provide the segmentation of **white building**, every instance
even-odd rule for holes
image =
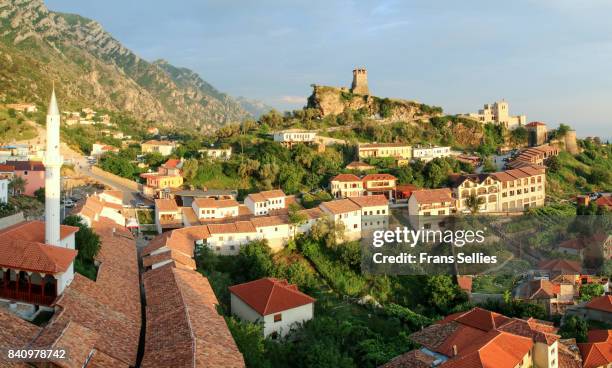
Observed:
[[[364,195],[364,188],[362,180],[357,176],[353,174],[340,174],[331,179],[330,184],[330,190],[333,197],[336,198],[358,197]]]
[[[274,251],[282,249],[293,236],[292,227],[284,217],[276,216],[265,216],[261,217],[256,217],[250,220],[254,226],[258,234],[258,237],[262,239],[266,239],[270,248]]]
[[[413,191],[408,203],[409,220],[413,228],[418,229],[438,229],[444,226],[444,217],[456,212],[455,200],[452,196],[452,191],[448,188],[441,188],[439,189],[425,189]]]
[[[271,210],[284,209],[286,205],[285,203],[286,195],[282,190],[271,190],[262,192],[249,194],[245,200],[244,203],[255,216],[268,214]]]
[[[281,337],[286,335],[295,327],[313,318],[315,299],[299,291],[296,285],[288,284],[286,280],[280,280],[273,278],[265,278],[229,287],[231,298],[231,312],[241,319],[252,322],[263,322],[263,331],[264,337]]]
[[[446,146],[444,147],[435,146],[423,147],[418,146],[413,148],[413,158],[422,160],[423,161],[428,162],[436,158],[448,157],[451,153],[451,148]]]
[[[341,223],[345,226],[344,240],[353,240],[361,238],[361,208],[354,202],[348,199],[340,199],[321,203],[319,207],[326,215],[336,223]]]
[[[239,253],[240,247],[247,244],[252,241],[260,239],[261,237],[257,232],[251,221],[237,221],[239,222],[224,224],[211,224],[207,225],[209,236],[206,240],[206,243],[215,253],[223,255],[236,255]]]
[[[350,198],[350,200],[359,206],[361,210],[361,228],[362,232],[367,232],[380,229],[387,229],[389,221],[389,200],[383,195],[374,195],[368,196]]]
[[[117,152],[120,150],[116,147],[114,147],[103,143],[99,143],[97,142],[92,145],[91,155],[96,156],[102,155],[109,152]]]
[[[155,223],[158,233],[162,233],[164,230],[173,229],[179,228],[183,226],[182,212],[174,199],[155,199]]]
[[[282,145],[290,147],[298,143],[314,143],[316,139],[317,135],[317,131],[312,131],[297,129],[291,129],[287,130],[281,131],[274,133],[274,141],[282,144]]]
[[[198,219],[219,219],[235,217],[239,216],[239,203],[233,199],[227,199],[219,200],[212,198],[196,198],[192,203],[192,207]]]
[[[206,157],[217,160],[218,159],[223,160],[227,160],[231,158],[232,154],[232,149],[233,148],[230,147],[226,148],[211,148],[201,149],[197,152],[201,153]]]
[[[527,119],[525,115],[511,116],[509,113],[509,104],[504,100],[498,101],[492,104],[485,104],[483,108],[477,113],[472,113],[465,115],[484,124],[491,123],[502,125],[510,130],[526,124]]]

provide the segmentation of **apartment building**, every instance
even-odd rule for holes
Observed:
[[[413,228],[418,229],[422,228],[427,229],[436,229],[444,226],[444,217],[456,213],[456,200],[453,198],[451,189],[447,188],[441,188],[439,189],[422,189],[413,191],[408,202],[409,221]]]
[[[290,129],[286,130],[280,131],[274,133],[273,137],[275,142],[278,142],[282,145],[289,148],[296,144],[301,143],[309,144],[315,142],[317,136],[317,132],[313,131],[297,129]]]
[[[389,200],[383,195],[374,195],[370,196],[366,196],[350,198],[350,200],[356,204],[361,210],[361,226],[362,232],[369,232],[381,229],[387,229],[389,222]]]
[[[212,198],[195,198],[192,203],[192,208],[194,212],[199,220],[214,219],[218,219],[238,217],[240,204],[235,200],[229,199],[219,200]]]
[[[286,194],[281,190],[271,190],[262,192],[249,194],[245,200],[244,203],[254,215],[258,216],[261,215],[266,215],[272,211],[286,208]]]
[[[545,161],[551,157],[558,155],[560,151],[558,147],[546,145],[539,146],[530,148],[523,150],[506,165],[509,168],[518,168],[526,166],[535,165],[544,165]]]
[[[348,199],[340,199],[321,203],[320,208],[326,215],[336,223],[343,223],[345,230],[344,236],[345,240],[353,240],[361,238],[361,208],[354,202]]]
[[[175,200],[171,199],[155,199],[155,223],[158,233],[171,229],[175,229],[183,227],[182,212],[176,204]]]
[[[370,144],[360,144],[358,147],[358,156],[360,160],[379,157],[391,157],[396,159],[400,159],[408,161],[412,158],[412,146],[401,143],[372,143]]]
[[[255,228],[259,238],[266,239],[270,248],[274,251],[281,250],[294,235],[292,227],[285,216],[264,216],[262,217],[255,217],[251,219],[251,222]]]
[[[250,242],[261,238],[252,222],[248,221],[236,221],[238,222],[223,224],[211,224],[207,225],[209,235],[206,241],[207,245],[216,253],[222,255],[237,255],[240,249],[240,247]]]
[[[395,198],[395,194],[397,179],[395,176],[388,174],[368,174],[362,178],[365,195],[384,195],[388,200],[392,200]]]
[[[468,198],[474,196],[479,199],[478,212],[505,212],[520,211],[532,207],[538,207],[544,205],[545,195],[545,168],[541,166],[530,165],[519,168],[488,174],[475,174],[455,176],[453,186],[453,196],[457,201],[457,210],[466,214],[474,210],[468,206]]]
[[[362,180],[358,176],[351,174],[340,174],[331,179],[330,186],[331,193],[334,198],[339,198],[358,197],[364,195],[364,189]]]
[[[447,146],[442,147],[436,146],[416,146],[418,147],[413,147],[412,156],[415,159],[419,159],[423,161],[428,162],[436,158],[448,157],[451,153],[451,148]]]
[[[232,149],[233,148],[230,147],[226,148],[211,148],[201,149],[197,151],[200,153],[205,157],[207,157],[214,160],[228,160],[231,158],[232,154]]]
[[[149,140],[141,144],[141,149],[143,153],[159,153],[164,156],[169,156],[176,147],[176,143],[169,141]]]

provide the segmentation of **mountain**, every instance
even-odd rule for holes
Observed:
[[[51,85],[54,80],[63,109],[86,107],[131,112],[135,117],[181,128],[197,128],[203,131],[231,122],[239,121],[252,116],[238,101],[220,92],[190,69],[175,67],[162,60],[151,62],[144,60],[117,41],[95,21],[76,15],[49,11],[42,0],[0,0],[0,102],[28,101],[44,105],[50,93]]]
[[[239,96],[234,99],[242,106],[243,110],[244,109],[256,118],[257,118],[273,109],[274,108],[258,100],[250,99],[240,96]]]

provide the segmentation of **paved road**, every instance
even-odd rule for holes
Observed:
[[[91,167],[87,161],[84,157],[80,158],[74,168],[83,175],[92,178],[101,183],[109,186],[114,189],[119,190],[123,192],[123,200],[124,204],[133,204],[137,201],[150,202],[145,200],[135,191],[125,186],[121,183],[105,177],[100,176],[96,174],[91,171]]]

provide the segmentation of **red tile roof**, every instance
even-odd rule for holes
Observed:
[[[602,311],[609,313],[612,313],[612,295],[604,295],[606,296],[602,296],[594,298],[584,306],[587,308]]]
[[[235,295],[259,314],[263,316],[284,311],[315,302],[315,299],[299,291],[296,285],[288,284],[286,280],[281,280],[273,278],[263,278],[257,280],[229,287],[229,291]]]
[[[551,260],[546,260],[542,261],[538,264],[538,268],[544,270],[551,271],[551,272],[555,271],[556,272],[580,274],[582,268],[580,263],[576,261],[572,261],[563,259],[555,259]]]
[[[546,126],[546,124],[541,122],[533,121],[535,122],[531,122],[525,125],[528,127],[543,126]]]
[[[320,206],[322,209],[326,209],[333,214],[340,214],[355,211],[359,211],[360,207],[352,201],[348,199],[338,199],[340,200],[335,200],[321,203]]]
[[[13,166],[15,171],[44,171],[45,169],[44,165],[42,162],[38,161],[6,161],[5,163],[6,165]]]
[[[141,367],[222,367],[245,367],[244,360],[233,339],[222,316],[217,313],[218,302],[208,280],[195,271],[181,269],[168,265],[144,273],[144,283],[147,306],[146,310],[147,320],[144,356]]]
[[[451,189],[447,188],[442,188],[438,189],[424,189],[416,190],[412,192],[412,196],[417,200],[419,204],[429,204],[447,202],[454,202]]]
[[[65,272],[72,263],[77,254],[76,250],[29,241],[0,237],[0,266],[15,269],[54,274]]]
[[[4,229],[0,230],[0,239],[10,239],[23,240],[42,243],[45,243],[45,223],[42,221],[26,221],[8,227]],[[77,232],[80,228],[66,225],[60,225],[60,238],[63,240],[70,235]]]
[[[370,196],[352,197],[348,199],[353,202],[362,208],[366,207],[381,206],[388,206],[389,200],[383,195],[374,195]]]
[[[390,174],[380,173],[376,173],[378,174],[370,174],[366,175],[361,179],[364,183],[369,181],[378,180],[396,180],[398,179],[394,176]]]
[[[457,282],[459,287],[463,290],[469,293],[472,291],[472,277],[470,276],[463,276],[459,275],[461,276],[457,276]]]
[[[432,356],[426,354],[419,350],[413,350],[398,356],[392,359],[392,360],[381,366],[378,368],[431,368],[436,359]]]
[[[219,200],[212,198],[196,198],[194,201],[198,208],[221,208],[238,207],[239,203],[233,199],[227,199]]]
[[[581,343],[577,344],[583,359],[583,368],[595,368],[604,367],[611,363],[612,363],[612,330],[599,330],[597,331],[589,331],[588,339],[588,343]]]
[[[166,168],[176,168],[181,162],[181,160],[179,159],[170,159],[164,163],[163,166]]]
[[[179,210],[178,206],[175,200],[173,199],[155,199],[155,207],[156,207],[158,211],[169,212],[178,212]]]
[[[332,183],[333,181],[344,182],[360,182],[361,180],[359,177],[353,174],[339,174],[331,179]]]
[[[612,196],[603,196],[599,198],[594,202],[599,206],[604,206],[610,208],[612,208]]]

